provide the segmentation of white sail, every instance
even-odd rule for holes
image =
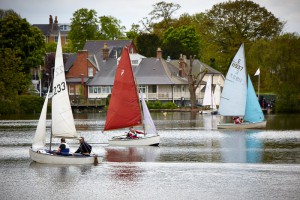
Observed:
[[[148,108],[144,99],[143,94],[144,93],[140,92],[141,99],[143,112],[144,119],[144,123],[145,133],[149,135],[157,135],[157,133],[156,128],[151,116]]]
[[[221,96],[219,109],[219,113],[224,116],[244,116],[246,103],[247,89],[246,67],[244,49],[244,45],[242,44],[239,49],[231,63],[230,67],[228,71]]]
[[[219,76],[216,86],[215,85],[214,95],[213,95],[215,100],[215,104],[218,105],[220,104],[221,88],[220,83],[220,76]]]
[[[206,87],[204,95],[203,103],[202,105],[206,106],[210,106],[210,109],[214,109],[215,111],[216,107],[216,103],[215,100],[214,95],[211,88],[212,78],[212,76],[209,76],[207,80]]]
[[[55,64],[53,84],[52,110],[52,137],[60,137],[73,138],[77,137],[72,110],[70,104],[69,98],[68,91],[65,78],[63,58],[60,34],[59,34],[57,47],[56,52]]]
[[[35,135],[33,140],[32,147],[33,150],[36,151],[39,149],[41,149],[45,148],[46,132],[46,123],[47,107],[48,103],[49,89],[45,99],[43,106],[38,123]]]

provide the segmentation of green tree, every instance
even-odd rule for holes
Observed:
[[[37,28],[30,25],[27,21],[14,14],[9,14],[0,20],[0,48],[3,49],[7,48],[12,49],[17,57],[20,57],[21,63],[24,67],[23,70],[25,73],[29,73],[31,68],[43,64],[43,57],[45,53],[45,46],[44,37],[41,31]]]
[[[142,33],[137,36],[136,41],[137,51],[142,55],[148,57],[154,57],[156,56],[156,52],[157,48],[161,46],[160,40],[158,36],[154,34]]]
[[[127,32],[126,33],[127,38],[135,40],[134,39],[139,35],[140,29],[139,31],[140,25],[136,24],[132,24],[131,27],[131,29]]]
[[[165,52],[166,57],[167,56],[171,56],[171,58],[178,58],[180,54],[191,55],[196,55],[200,57],[200,51],[201,47],[200,45],[201,43],[199,35],[196,32],[195,28],[192,26],[180,26],[182,27],[174,28],[169,28],[165,33],[163,37],[162,44],[162,48]]]
[[[27,89],[29,84],[29,82],[25,81],[25,84],[23,80],[27,80],[28,75],[23,72],[23,67],[21,59],[15,53],[12,49],[7,48],[5,49],[1,49],[0,52],[0,75],[1,73],[0,80],[0,100],[3,101],[10,101],[15,98],[18,94],[19,91],[23,91]]]
[[[102,16],[98,19],[100,19],[101,31],[101,39],[104,40],[113,40],[120,39],[124,38],[124,35],[125,27],[120,25],[121,23],[121,21],[111,16]]]
[[[83,8],[78,10],[73,13],[73,17],[71,20],[71,29],[68,36],[72,44],[73,50],[75,51],[83,49],[83,48],[85,44],[86,40],[96,40],[100,38],[100,34],[97,27],[98,27],[97,13],[94,9],[89,10],[85,8]]]
[[[275,92],[277,96],[276,107],[276,111],[281,112],[300,112],[300,104],[299,100],[300,88],[299,89],[300,81],[299,77],[300,71],[300,37],[294,34],[285,34],[283,35],[272,39],[274,40],[259,40],[253,44],[249,53],[251,57],[251,63],[261,67],[261,74],[264,78],[270,88]]]
[[[285,22],[282,22],[266,9],[251,1],[247,0],[239,0],[235,1],[230,1],[217,4],[205,13],[201,13],[194,16],[198,23],[198,31],[204,42],[203,61],[208,62],[213,61],[220,71],[224,73],[228,70],[229,64],[236,50],[240,45],[242,43],[248,44],[258,39],[263,38],[270,39],[280,34],[284,26]]]

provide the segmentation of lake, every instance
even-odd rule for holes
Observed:
[[[0,199],[59,199],[63,198],[76,199],[219,199],[299,199],[300,177],[300,115],[265,115],[268,121],[266,130],[253,130],[233,131],[215,129],[220,120],[220,116],[202,115],[198,113],[182,112],[150,112],[161,136],[161,143],[159,147],[114,147],[106,145],[108,138],[117,135],[123,134],[125,130],[109,132],[102,132],[105,121],[105,113],[74,114],[78,134],[85,137],[87,141],[93,146],[93,151],[104,156],[104,162],[94,166],[65,166],[40,164],[30,161],[28,150],[31,144],[39,116],[0,116],[0,170],[2,177],[0,182],[1,188]],[[76,150],[78,145],[76,140],[68,140],[72,151]],[[47,121],[47,139],[50,134],[50,121]],[[53,148],[57,148],[59,140],[55,138]]]

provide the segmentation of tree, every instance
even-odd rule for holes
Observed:
[[[158,36],[154,34],[142,33],[137,36],[136,41],[137,50],[139,53],[140,54],[147,57],[155,57],[157,48],[161,46],[160,40]]]
[[[267,78],[266,82],[268,82],[273,91],[275,91],[277,95],[276,107],[276,111],[281,112],[300,112],[300,104],[299,100],[300,88],[299,89],[300,81],[299,77],[300,71],[300,37],[294,34],[285,34],[277,37],[272,40],[260,40],[254,43],[250,50],[250,54],[252,58],[251,62],[258,66],[262,66],[261,67],[263,74]]]
[[[173,28],[169,28],[164,34],[162,42],[162,48],[167,56],[171,56],[171,58],[178,58],[180,54],[191,55],[195,55],[199,56],[200,54],[200,38],[195,29],[193,26],[181,26],[183,27]]]
[[[12,14],[0,19],[0,48],[4,49],[8,48],[13,50],[16,56],[21,58],[21,63],[23,66],[23,70],[25,73],[29,73],[31,68],[43,64],[43,58],[45,51],[45,46],[44,37],[41,31],[37,28],[30,25],[27,21],[14,14]]]
[[[212,9],[208,11],[206,15],[208,22],[207,24],[210,32],[212,34],[216,37],[216,41],[224,47],[224,51],[229,46],[233,45],[238,46],[243,42],[249,41],[253,41],[260,38],[271,38],[280,34],[284,25],[284,22],[280,22],[272,13],[268,11],[264,8],[253,2],[248,0],[239,0],[235,1],[232,1],[221,3],[214,5]]]
[[[184,60],[184,64],[187,69],[187,75],[189,88],[191,103],[191,108],[192,110],[196,108],[197,107],[196,92],[196,91],[205,75],[206,75],[208,71],[206,67],[203,71],[200,71],[197,75],[193,74],[193,64],[196,57],[195,55],[191,55],[190,58],[190,62],[189,66]]]
[[[161,37],[162,36],[164,31],[171,27],[173,22],[174,22],[174,19],[172,19],[172,15],[179,9],[182,7],[178,4],[172,3],[167,3],[163,1],[162,1],[153,5],[153,9],[149,14],[151,17],[149,21],[148,19],[149,25],[155,34]]]
[[[126,33],[127,38],[131,39],[135,39],[139,34],[140,30],[139,31],[140,26],[137,24],[132,24],[131,27],[131,29],[127,32]]]
[[[29,82],[25,81],[28,79],[27,74],[23,73],[23,67],[22,63],[21,58],[17,56],[13,50],[8,48],[5,48],[0,50],[0,75],[1,73],[0,80],[0,101],[10,101],[14,99],[18,94],[19,91],[23,91],[28,89],[29,83]]]
[[[101,39],[104,40],[113,40],[120,39],[124,38],[124,35],[125,27],[120,25],[121,23],[121,21],[111,16],[102,16],[98,19],[100,19],[101,31]]]
[[[100,34],[98,30],[97,12],[93,9],[89,10],[85,8],[83,8],[78,10],[73,13],[73,17],[71,20],[71,29],[68,36],[72,44],[74,52],[75,51],[80,50],[84,47],[86,40],[96,40],[100,38]]]

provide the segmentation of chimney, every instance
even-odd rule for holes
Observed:
[[[53,19],[51,14],[49,17],[49,31],[52,31],[53,27]]]
[[[158,60],[162,58],[162,52],[161,48],[158,48],[157,51],[157,56],[156,57]]]
[[[55,16],[55,18],[53,26],[53,30],[57,30],[55,31],[59,30],[58,27],[58,23],[57,16]]]
[[[179,62],[179,75],[182,77],[186,76],[185,75],[184,66],[185,68],[185,62],[183,57],[181,53],[180,55]]]
[[[107,43],[104,43],[104,46],[102,50],[103,56],[103,60],[108,60],[109,54],[109,50],[107,46]]]

